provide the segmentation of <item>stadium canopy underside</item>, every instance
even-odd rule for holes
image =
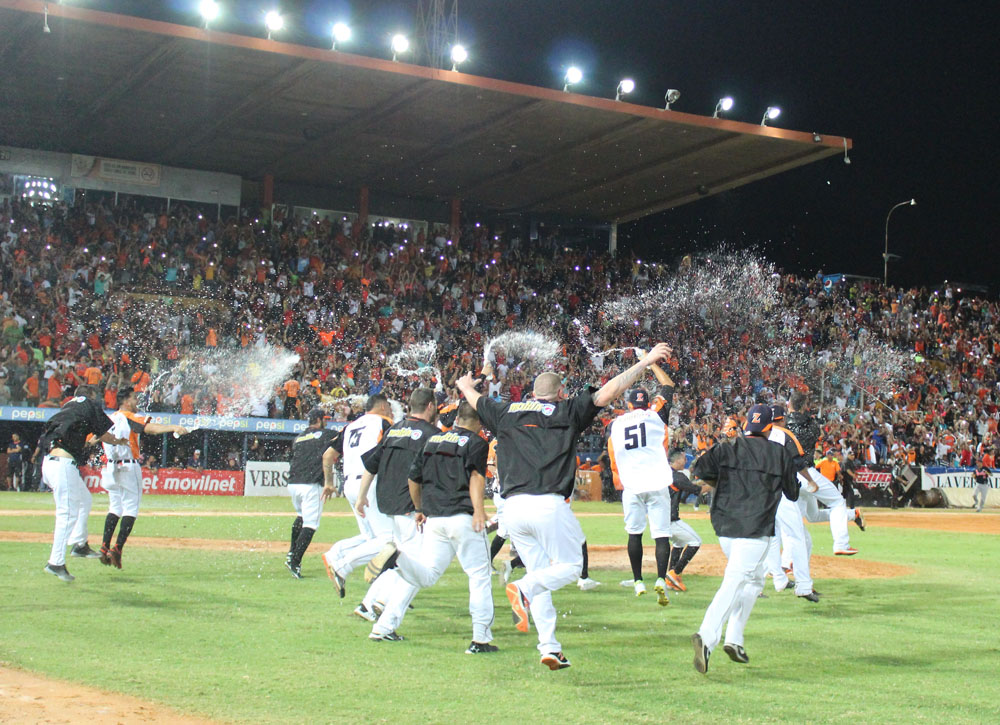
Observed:
[[[490,210],[606,222],[629,221],[844,152],[845,139],[687,114],[356,55],[99,12],[72,5],[48,4],[50,33],[42,33],[44,3],[36,0],[0,0],[0,144],[117,158],[235,174],[254,181],[270,173],[279,181],[321,187],[370,188],[372,192],[427,200],[458,200]]]

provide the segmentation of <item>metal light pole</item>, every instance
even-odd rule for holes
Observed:
[[[901,202],[893,206],[889,211],[886,218],[885,227],[885,248],[883,256],[884,264],[884,286],[887,286],[888,266],[889,257],[888,248],[888,230],[889,220],[893,212],[899,207],[907,205],[914,206],[916,203],[914,198],[909,200]]]

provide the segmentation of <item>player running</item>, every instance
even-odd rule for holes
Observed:
[[[682,449],[675,449],[670,453],[669,462],[672,473],[672,482],[669,487],[670,503],[670,557],[666,576],[667,584],[673,589],[680,591],[687,591],[681,575],[687,565],[699,550],[702,540],[690,526],[679,518],[679,504],[682,496],[688,494],[700,495],[710,491],[711,487],[706,485],[700,487],[692,483],[683,471],[686,461],[686,455]]]

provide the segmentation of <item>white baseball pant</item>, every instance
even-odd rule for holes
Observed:
[[[294,483],[288,485],[288,490],[291,497],[295,512],[303,519],[303,528],[318,529],[320,523],[323,506],[322,495],[322,486],[315,484]]]
[[[505,505],[505,500],[499,493],[495,493],[492,498],[496,508],[496,512],[497,526],[496,535],[504,539],[510,538],[506,527],[504,511]]]
[[[405,581],[395,569],[390,569],[379,576],[371,585],[363,600],[364,604],[370,611],[378,601],[384,603],[383,610],[376,625],[381,632],[394,632],[401,622],[406,611],[419,589]],[[396,515],[392,517],[393,530],[392,539],[399,551],[418,556],[422,546],[422,534],[417,529],[415,521],[415,512],[403,515]],[[403,590],[390,603],[390,597],[397,588]]]
[[[973,495],[973,504],[976,508],[977,512],[981,512],[986,503],[990,489],[990,484],[975,484]]]
[[[67,544],[86,542],[87,516],[89,512],[92,498],[77,468],[72,459],[50,456],[45,456],[42,465],[42,481],[52,489],[55,506],[55,524],[52,548],[48,563],[54,566],[65,565]],[[81,518],[82,522],[83,538],[77,541],[72,540],[80,528]]]
[[[484,532],[475,532],[472,528],[472,515],[459,514],[454,516],[429,518],[425,524],[419,555],[400,551],[396,568],[403,586],[399,584],[393,587],[386,609],[399,610],[397,599],[408,596],[410,584],[418,589],[430,587],[436,583],[456,555],[469,580],[469,609],[473,626],[473,641],[484,643],[492,641],[491,627],[494,617],[494,608],[491,589],[489,546]],[[386,633],[391,630],[382,629],[381,618],[372,629],[377,633]]]
[[[780,537],[769,557],[769,562],[785,560],[791,563],[795,577],[795,594],[800,595],[809,594],[813,589],[810,564],[812,540],[802,520],[802,514],[798,506],[782,494],[776,513],[776,532]],[[781,573],[781,578],[775,577],[776,588],[783,578],[787,584],[787,577],[779,564],[778,569]],[[774,577],[773,564],[768,564]],[[777,549],[779,541],[782,549],[780,553]]]
[[[369,504],[365,510],[365,517],[360,517],[355,510],[355,506],[360,488],[360,476],[351,476],[344,483],[344,493],[356,519],[360,534],[335,542],[324,556],[328,564],[334,568],[345,579],[355,569],[365,566],[392,537],[392,520],[378,509],[375,494],[377,477],[370,486],[368,497]]]
[[[137,463],[114,464],[109,462],[102,470],[101,485],[109,494],[109,512],[120,517],[124,516],[137,517],[142,494],[142,483],[141,466]]]
[[[719,536],[720,545],[728,560],[722,582],[706,612],[698,632],[705,646],[713,650],[721,640],[723,627],[727,622],[725,642],[743,646],[745,625],[759,595],[763,591],[767,557],[772,537],[744,538],[732,538]]]
[[[702,544],[702,540],[693,529],[691,526],[682,520],[679,519],[672,522],[670,530],[671,546],[677,548],[684,548],[690,546],[699,548]]]
[[[669,489],[665,488],[651,491],[633,492],[626,488],[622,491],[622,502],[626,534],[643,534],[648,520],[652,538],[665,538],[671,536],[671,524],[670,520],[671,510]]]
[[[809,481],[801,474],[797,474],[801,485],[798,504],[802,513],[810,523],[829,520],[833,539],[833,552],[842,551],[850,547],[848,528],[848,522],[856,517],[855,509],[848,509],[845,501],[839,490],[815,468],[810,468],[809,473],[815,483],[817,481],[818,490],[814,492],[810,491]],[[828,507],[829,513],[819,510],[818,502]]]
[[[557,613],[552,602],[551,593],[578,579],[582,570],[582,547],[585,537],[579,523],[564,498],[556,494],[535,495],[531,494],[519,494],[507,498],[505,508],[508,530],[526,569],[526,575],[515,584],[529,601],[530,613],[538,633],[538,649],[542,654],[560,652],[562,647],[555,637]]]

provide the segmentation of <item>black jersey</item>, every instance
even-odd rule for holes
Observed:
[[[422,451],[424,446],[429,439],[440,432],[437,427],[421,419],[408,417],[389,428],[377,445],[361,457],[365,470],[378,476],[378,484],[376,488],[376,500],[379,511],[387,515],[403,515],[414,511],[414,506],[409,492],[408,481],[410,470],[414,457]]]
[[[696,478],[713,482],[716,488],[711,509],[711,521],[716,534],[721,537],[738,538],[753,538],[774,535],[776,510],[782,493],[791,501],[796,501],[800,493],[793,456],[783,447],[758,436],[747,436],[735,439],[732,443],[718,443],[708,450],[694,464],[691,474]]]
[[[503,467],[502,494],[504,498],[520,494],[557,494],[566,498],[572,494],[576,469],[576,441],[579,434],[589,426],[600,410],[593,402],[594,390],[589,387],[572,398],[556,401],[534,400],[502,404],[482,395],[477,404],[477,411],[484,425],[497,436],[504,458]]]
[[[324,485],[324,475],[322,461],[323,456],[329,448],[342,451],[340,432],[326,429],[310,429],[306,430],[293,440],[288,479],[289,484],[309,484]]]
[[[53,448],[61,448],[70,453],[76,462],[80,463],[86,459],[85,446],[88,435],[101,436],[112,428],[113,422],[99,404],[83,396],[78,396],[73,398],[47,422],[39,441],[39,447],[43,453],[47,453]]]
[[[689,494],[700,495],[701,488],[692,483],[686,474],[680,471],[672,470],[672,482],[669,487],[671,503],[671,522],[679,520],[679,505],[682,494],[685,495]]]
[[[422,485],[422,511],[428,517],[475,513],[470,496],[470,478],[474,471],[485,477],[487,464],[488,446],[480,436],[466,429],[455,427],[451,431],[439,433],[430,437],[420,454],[414,457],[408,478]]]
[[[805,412],[791,412],[786,417],[786,426],[795,436],[807,457],[808,465],[811,466],[816,444],[821,434],[821,428],[815,417]]]

